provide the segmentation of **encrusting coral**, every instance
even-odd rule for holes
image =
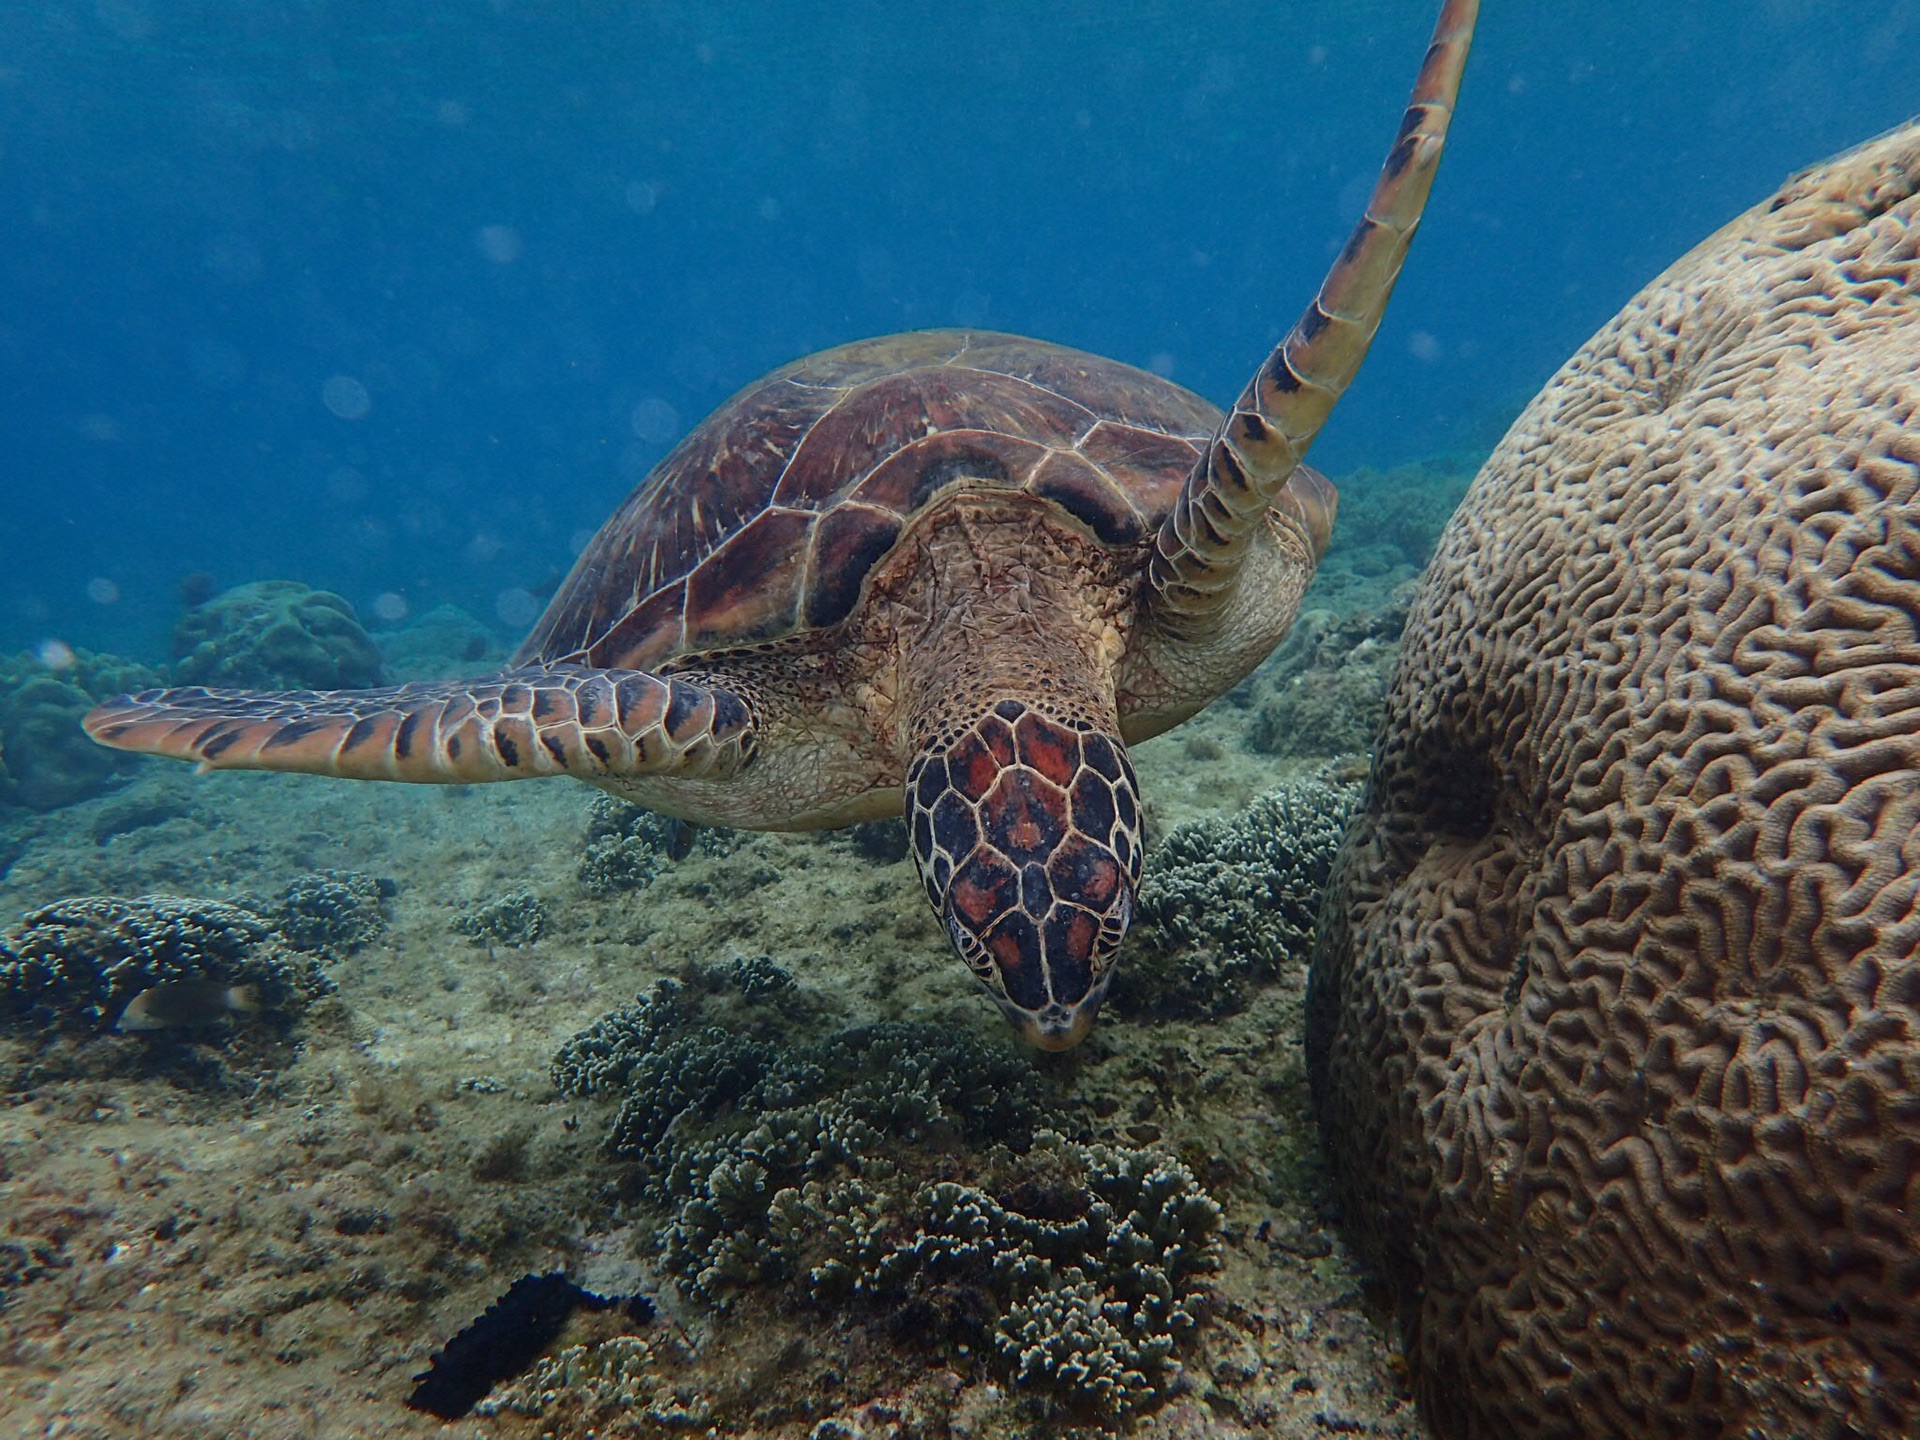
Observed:
[[[237,586],[186,612],[175,625],[173,679],[174,684],[262,688],[276,687],[319,690],[378,686],[383,680],[381,653],[362,625],[352,605],[340,596],[286,580],[268,580]]]
[[[161,675],[149,668],[108,655],[61,650],[57,668],[38,655],[23,652],[0,657],[0,805],[46,811],[85,800],[109,790],[136,767],[129,756],[113,754],[92,743],[80,727],[80,719],[100,700],[160,683]]]
[[[722,1308],[748,1292],[836,1310],[850,1304],[954,1355],[984,1351],[1020,1391],[1090,1416],[1116,1420],[1156,1406],[1180,1385],[1179,1350],[1200,1319],[1203,1279],[1218,1267],[1219,1208],[1182,1163],[1160,1152],[1077,1142],[1038,1127],[1047,1110],[1042,1082],[1022,1056],[943,1026],[899,1022],[857,1026],[806,1040],[783,1039],[806,995],[791,984],[772,984],[765,957],[687,984],[666,981],[573,1039],[556,1055],[552,1074],[562,1093],[624,1095],[607,1147],[614,1156],[639,1163],[641,1191],[661,1218],[654,1240],[661,1265],[688,1298]]]
[[[1239,816],[1191,822],[1174,827],[1149,856],[1139,893],[1135,928],[1118,977],[1112,1004],[1123,1014],[1218,1017],[1243,1006],[1248,985],[1273,976],[1285,961],[1306,962],[1318,905],[1359,793],[1359,786],[1314,779],[1291,783],[1260,796]]]

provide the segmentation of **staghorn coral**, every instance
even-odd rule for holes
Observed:
[[[292,957],[271,942],[269,922],[251,911],[217,902],[156,895],[136,898],[81,896],[28,912],[0,941],[0,1022],[18,1028],[96,1032],[108,1029],[135,995],[160,983],[199,979],[258,986],[263,1010],[284,1020],[334,988],[313,960]]]
[[[388,925],[384,903],[397,892],[393,881],[355,872],[322,870],[295,877],[277,902],[263,909],[292,948],[336,959],[344,957],[385,933]]]
[[[772,1290],[793,1302],[840,1308],[849,1302],[904,1325],[922,1341],[993,1355],[999,1368],[1029,1395],[1110,1420],[1156,1406],[1181,1383],[1177,1351],[1197,1321],[1201,1279],[1216,1268],[1220,1211],[1181,1163],[1160,1153],[1078,1143],[1035,1128],[1044,1112],[1037,1076],[1021,1059],[942,1026],[890,1023],[844,1029],[814,1040],[782,1041],[777,1024],[712,1025],[713,971],[706,991],[667,980],[573,1039],[554,1057],[553,1078],[564,1094],[625,1094],[608,1149],[642,1165],[642,1191],[662,1217],[655,1243],[663,1267],[687,1297],[723,1308],[742,1295]],[[790,987],[765,985],[765,966],[750,961],[723,975],[735,998],[785,995]],[[977,1184],[952,1179],[957,1164]]]
[[[381,655],[349,602],[331,592],[315,591],[295,581],[271,580],[237,586],[186,612],[175,624],[173,684],[248,688],[339,689],[378,686],[384,677]]]
[[[1243,1007],[1248,986],[1275,975],[1288,959],[1305,963],[1315,918],[1339,844],[1358,799],[1359,787],[1309,779],[1262,794],[1241,816],[1192,822],[1175,827],[1149,857],[1139,894],[1136,923],[1111,1002],[1122,1014],[1217,1017]]]
[[[1920,959],[1915,958],[1920,787],[1920,126],[1908,126],[1800,177],[1675,264],[1565,365],[1503,440],[1447,531],[1409,622],[1366,805],[1341,860],[1313,970],[1308,1040],[1315,1099],[1349,1222],[1397,1298],[1418,1392],[1437,1432],[1454,1437],[1899,1434],[1920,1414],[1920,1191]]]

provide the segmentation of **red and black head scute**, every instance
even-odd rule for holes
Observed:
[[[908,808],[912,847],[930,901],[941,915],[960,954],[1006,1005],[1046,1027],[1089,1003],[1097,1005],[1128,922],[1141,865],[1140,819],[1135,778],[1121,743],[1085,726],[1057,722],[1014,700],[1002,700],[943,749],[920,756],[908,771]]]

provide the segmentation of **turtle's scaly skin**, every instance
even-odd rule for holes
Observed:
[[[925,888],[957,948],[1029,1041],[1059,1049],[1083,1037],[1105,992],[1141,870],[1140,801],[1124,746],[1185,720],[1255,667],[1285,635],[1334,522],[1335,491],[1300,460],[1358,365],[1379,322],[1433,179],[1476,14],[1475,0],[1446,0],[1409,109],[1367,211],[1308,310],[1228,414],[1143,371],[1039,341],[973,331],[933,331],[860,342],[797,361],[736,395],[683,442],[600,530],[503,676],[359,693],[152,691],[101,706],[86,723],[100,741],[201,763],[419,781],[475,781],[570,773],[670,815],[738,827],[804,830],[907,812]]]

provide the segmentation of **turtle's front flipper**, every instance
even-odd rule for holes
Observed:
[[[1310,306],[1254,377],[1202,457],[1158,534],[1149,569],[1155,619],[1174,634],[1199,637],[1221,623],[1249,543],[1271,513],[1292,532],[1309,571],[1327,542],[1335,511],[1333,486],[1300,464],[1323,422],[1354,377],[1373,339],[1422,213],[1440,159],[1477,13],[1477,0],[1445,0],[1402,127],[1364,214]]]
[[[114,748],[197,761],[201,768],[245,768],[424,783],[468,783],[567,774],[582,778],[648,774],[725,779],[751,759],[755,742],[754,715],[745,701],[730,690],[633,670],[601,670],[566,666],[523,669],[485,678],[353,691],[252,692],[186,688],[148,691],[100,705],[83,722],[92,738]]]

